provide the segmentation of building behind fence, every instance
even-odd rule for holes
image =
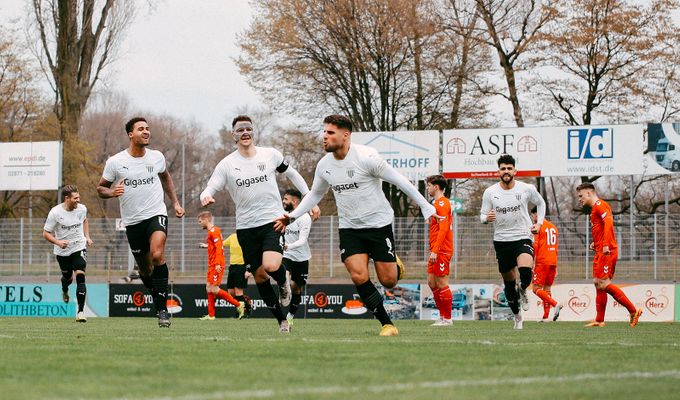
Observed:
[[[657,214],[636,216],[622,215],[615,217],[619,256],[616,272],[616,280],[643,281],[678,281],[679,271],[680,240],[677,233],[680,227],[680,215]],[[42,238],[43,219],[0,219],[0,276],[3,280],[18,276],[24,279],[58,281],[60,274],[50,243]],[[481,224],[478,217],[469,216],[454,218],[455,254],[452,260],[451,275],[453,281],[498,280],[498,275],[492,240],[492,226]],[[205,234],[194,218],[178,219],[170,218],[168,238],[166,244],[166,258],[174,280],[204,280],[207,263],[207,251],[197,245],[204,240]],[[90,235],[96,244],[88,250],[88,275],[115,281],[125,276],[133,263],[124,231],[116,230],[116,221],[112,219],[89,219]],[[593,254],[587,245],[591,242],[588,216],[581,215],[567,218],[550,218],[560,231],[558,281],[591,280],[591,262]],[[326,216],[313,224],[309,239],[312,255],[310,262],[310,279],[350,279],[339,256],[338,217]],[[426,278],[426,261],[428,254],[428,226],[422,218],[396,218],[394,226],[397,252],[407,266],[407,280],[422,280]],[[217,217],[215,222],[222,230],[225,237],[235,230],[235,217]]]

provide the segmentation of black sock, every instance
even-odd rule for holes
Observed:
[[[151,277],[152,285],[151,293],[154,299],[155,307],[157,311],[167,311],[167,302],[168,280],[168,269],[166,263],[158,266],[154,266]]]
[[[356,286],[358,294],[366,306],[374,315],[378,319],[382,325],[391,324],[392,322],[383,305],[383,298],[374,285],[369,279],[367,282]]]
[[[76,292],[78,307],[78,312],[82,312],[84,308],[86,296],[86,291],[87,293],[85,282],[85,274],[76,274],[76,281],[77,283]]]
[[[68,270],[68,273],[62,271],[62,275],[61,279],[62,289],[63,292],[67,292],[69,286],[72,282],[72,272]]]
[[[245,304],[245,299],[243,295],[236,295],[238,296],[233,296],[235,299],[236,300],[240,302],[244,302]]]
[[[518,314],[519,310],[518,295],[516,287],[516,281],[514,280],[512,281],[504,281],[505,286],[504,291],[508,304],[514,314]]]
[[[151,290],[153,286],[152,283],[152,276],[150,275],[144,275],[140,274],[139,277],[143,284],[147,289]]]
[[[285,319],[277,296],[269,280],[264,281],[266,282],[256,284],[261,297],[267,306],[279,323]]]
[[[518,270],[519,270],[520,278],[520,285],[522,290],[526,290],[529,286],[531,284],[532,278],[532,271],[531,267],[519,267]]]
[[[289,308],[289,313],[294,316],[301,302],[302,295],[293,293],[292,295],[291,302]]]
[[[270,276],[276,281],[279,286],[283,286],[285,284],[286,280],[286,270],[284,266],[280,265],[279,269],[273,272],[267,272],[269,276]]]

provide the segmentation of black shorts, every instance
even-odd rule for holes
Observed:
[[[529,238],[516,241],[506,242],[493,241],[499,268],[499,272],[504,273],[509,271],[516,267],[517,267],[517,258],[521,254],[528,254],[534,257],[533,243]]]
[[[283,236],[274,230],[273,222],[258,227],[243,229],[237,229],[237,238],[243,252],[244,261],[249,271],[254,274],[257,269],[262,266],[262,260],[263,252],[268,251],[274,251],[283,254]]]
[[[128,239],[129,245],[133,255],[137,256],[148,253],[150,250],[150,239],[153,233],[157,231],[163,231],[167,236],[167,228],[168,216],[157,215],[136,224],[126,226],[126,235]]]
[[[284,257],[282,261],[282,265],[290,272],[291,276],[291,280],[295,282],[299,288],[300,287],[305,286],[308,278],[309,262],[308,260],[302,261],[293,261]]]
[[[80,270],[85,271],[86,267],[87,257],[87,249],[83,249],[66,256],[55,255],[60,268],[62,272],[67,272],[76,270]]]
[[[366,254],[375,261],[388,262],[396,262],[394,238],[391,224],[378,228],[353,229],[349,228],[339,229],[341,260],[344,262],[347,257],[356,254]]]
[[[226,283],[228,289],[238,288],[243,289],[247,288],[248,283],[245,277],[246,265],[242,264],[233,264],[229,266],[227,280],[227,285]]]

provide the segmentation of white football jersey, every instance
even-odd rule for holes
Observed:
[[[290,224],[286,226],[284,240],[288,247],[283,253],[283,257],[297,262],[309,260],[311,257],[311,252],[308,241],[308,236],[311,229],[312,221],[309,214],[305,213]]]
[[[493,222],[494,226],[494,240],[504,242],[515,241],[525,239],[529,239],[533,241],[533,235],[530,230],[532,223],[528,208],[528,203],[531,202],[536,205],[543,204],[543,199],[533,185],[527,184],[516,180],[513,189],[506,190],[501,187],[499,182],[489,187],[484,191],[481,212],[482,216],[486,215],[492,209],[496,211],[496,220]]]
[[[81,250],[86,249],[86,239],[84,235],[83,224],[87,217],[87,209],[83,204],[79,204],[73,211],[67,211],[63,206],[62,202],[49,211],[44,227],[44,230],[53,234],[57,240],[68,240],[68,246],[64,249],[54,244],[54,254],[61,256],[67,256]]]
[[[246,158],[239,154],[238,150],[231,153],[218,163],[207,185],[211,189],[218,191],[226,187],[236,205],[236,229],[243,229],[261,226],[272,222],[284,213],[281,197],[276,179],[276,170],[284,161],[283,155],[276,149],[265,147],[256,147],[256,154],[251,158]]]
[[[367,146],[352,143],[346,157],[342,160],[336,160],[332,153],[327,154],[319,161],[315,173],[315,179],[325,191],[332,188],[336,201],[339,218],[339,228],[350,228],[359,229],[383,227],[393,222],[394,213],[382,190],[382,181],[379,177],[388,164],[380,157],[376,150]]]
[[[126,149],[109,158],[106,163],[102,177],[114,186],[122,180],[125,187],[125,192],[119,198],[121,216],[124,226],[133,225],[157,215],[167,216],[167,210],[164,201],[164,191],[158,174],[163,173],[166,169],[165,158],[161,152],[147,148],[143,157],[132,157]]]

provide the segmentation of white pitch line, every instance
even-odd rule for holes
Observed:
[[[234,391],[224,391],[209,393],[180,396],[173,396],[155,397],[150,400],[190,400],[234,398],[290,398],[296,395],[319,395],[361,393],[369,392],[378,393],[438,388],[450,388],[463,387],[517,385],[538,383],[573,382],[597,380],[624,380],[633,378],[646,379],[667,378],[680,379],[680,370],[667,370],[654,372],[636,371],[613,373],[568,375],[569,376],[548,376],[544,375],[490,380],[452,380],[386,384],[361,386],[357,385],[295,388],[285,389],[273,389]],[[129,400],[135,397],[124,397],[116,400]]]

